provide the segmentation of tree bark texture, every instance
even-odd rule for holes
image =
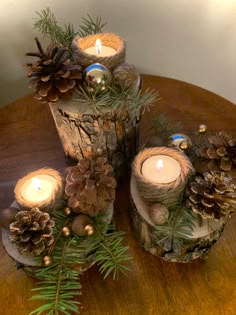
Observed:
[[[102,156],[106,157],[109,163],[113,166],[116,179],[120,180],[130,172],[130,167],[138,146],[138,134],[139,122],[135,120],[131,120],[127,112],[125,110],[121,115],[116,115],[110,111],[110,112],[96,114],[90,111],[85,113],[75,112],[72,108],[73,106],[51,105],[51,110],[57,129],[64,151],[68,160],[68,165],[81,159],[96,156]]]
[[[142,247],[147,251],[156,256],[158,256],[166,261],[175,262],[187,263],[197,258],[204,258],[212,246],[220,237],[223,231],[226,222],[220,221],[207,220],[208,223],[204,222],[206,233],[202,232],[205,228],[200,226],[195,228],[193,233],[193,237],[188,239],[184,238],[179,239],[176,243],[176,239],[168,234],[157,232],[154,225],[145,213],[147,213],[147,204],[143,201],[139,195],[134,177],[132,177],[131,184],[131,204],[132,206],[130,210],[132,225],[138,240]],[[179,246],[180,242],[182,246]]]

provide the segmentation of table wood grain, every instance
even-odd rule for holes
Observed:
[[[140,247],[131,228],[129,214],[129,185],[128,181],[117,191],[116,214],[117,227],[126,232],[126,241],[130,247],[130,253],[134,257],[131,263],[132,270],[127,277],[122,276],[118,282],[114,282],[110,277],[104,281],[94,266],[82,276],[83,293],[79,300],[81,304],[81,315],[173,315],[236,315],[236,214],[232,216],[221,238],[210,252],[207,260],[197,260],[189,264],[182,264],[165,262],[145,251]],[[34,100],[32,95],[28,95],[0,110],[0,209],[7,207],[13,201],[13,189],[17,180],[29,172],[45,166],[53,167],[61,171],[65,166],[64,154],[48,107]],[[204,123],[208,125],[209,129],[220,130],[231,130],[236,132],[236,106],[221,97],[203,89],[187,83],[163,77],[144,75],[144,85],[159,91],[161,98],[143,118],[141,123],[140,140],[142,144],[154,132],[151,128],[152,118],[155,113],[167,112],[172,122],[181,121],[183,126],[183,131],[189,133],[197,129],[199,124]],[[16,269],[13,261],[8,257],[0,242],[0,315],[26,315],[39,304],[29,301],[34,280],[26,276],[23,271]]]

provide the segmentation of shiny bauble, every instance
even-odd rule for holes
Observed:
[[[97,63],[96,63],[87,67],[84,71],[84,81],[85,89],[90,92],[97,92],[106,90],[107,88],[110,84],[112,80],[112,76],[111,73],[106,67],[101,64]]]
[[[179,133],[178,133],[171,135],[168,139],[168,144],[167,142],[168,147],[170,147],[178,149],[181,151],[184,151],[188,149],[192,146],[192,144],[191,140],[187,135]]]
[[[80,214],[73,219],[71,228],[74,234],[81,236],[91,235],[94,233],[93,222],[91,218],[86,215],[82,214]]]
[[[169,211],[166,206],[165,206],[161,203],[156,203],[152,205],[148,208],[148,214],[152,222],[157,225],[163,225],[166,223],[167,223],[169,216]]]
[[[70,215],[72,212],[70,208],[68,207],[67,206],[64,210],[64,212],[67,216],[71,216]]]
[[[116,85],[118,85],[125,89],[127,89],[132,90],[132,91],[137,93],[139,91],[141,83],[141,79],[139,74],[137,70],[134,65],[126,63],[122,63],[114,69],[113,74],[113,79]]]
[[[62,234],[66,237],[70,236],[71,235],[71,231],[69,227],[66,226],[62,228]]]
[[[207,126],[204,124],[200,124],[202,125],[199,125],[198,129],[198,133],[200,133],[201,134],[206,132],[207,130]]]
[[[52,263],[52,257],[50,256],[44,256],[42,261],[44,266],[46,267],[51,265]]]
[[[19,209],[13,207],[9,207],[2,210],[0,210],[0,227],[1,227],[5,229],[9,229],[9,225],[15,220],[15,216],[19,211]]]

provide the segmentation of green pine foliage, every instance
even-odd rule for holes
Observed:
[[[62,44],[62,46],[67,47],[70,51],[72,41],[74,37],[78,35],[82,37],[93,34],[102,32],[103,27],[107,24],[102,22],[100,17],[96,17],[94,20],[89,14],[86,18],[82,18],[82,22],[79,26],[79,28],[76,32],[73,25],[69,23],[64,25],[64,28],[59,25],[57,20],[54,14],[49,7],[38,12],[36,12],[37,16],[35,20],[34,27],[35,29],[39,30],[42,34],[51,39],[51,41]]]
[[[80,87],[74,97],[74,101],[78,101],[78,109],[81,113],[86,112],[89,108],[95,113],[104,113],[108,111],[112,111],[118,115],[125,108],[132,118],[137,119],[147,110],[149,111],[154,102],[158,96],[158,92],[151,90],[147,89],[143,92],[140,91],[137,93],[131,90],[117,88],[114,84],[107,87],[107,89],[103,91],[97,91],[89,93]]]
[[[125,273],[129,268],[125,263],[132,258],[128,253],[128,246],[122,245],[124,233],[115,231],[114,227],[105,220],[103,216],[93,218],[95,233],[90,236],[81,237],[74,235],[68,237],[60,236],[57,241],[55,247],[50,255],[52,258],[52,264],[46,267],[38,267],[34,274],[38,278],[37,287],[32,289],[33,293],[32,300],[40,300],[44,303],[28,315],[38,315],[42,314],[53,315],[60,315],[62,314],[69,315],[73,313],[79,314],[79,307],[80,303],[74,299],[81,294],[81,285],[80,281],[81,273],[73,268],[73,266],[82,266],[90,262],[93,258],[100,267],[99,271],[103,274],[104,279],[111,273],[114,279],[118,279],[119,273]],[[68,218],[62,210],[52,211],[52,217],[55,221],[55,238],[57,237],[65,223],[68,222]],[[39,256],[39,262],[43,259]]]
[[[169,120],[169,119],[166,114],[167,113],[161,113],[161,114],[153,118],[152,126],[155,130],[157,132],[155,133],[159,135],[164,139],[162,140],[167,140],[172,134],[180,132],[181,128],[182,127],[180,122],[177,123],[173,125]]]

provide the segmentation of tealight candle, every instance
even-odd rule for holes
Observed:
[[[165,184],[170,183],[176,180],[180,175],[181,171],[181,167],[178,161],[171,157],[166,155],[154,155],[144,161],[142,167],[142,173],[143,175],[146,179],[156,183],[161,183]]]
[[[160,203],[167,207],[174,205],[178,201],[187,181],[189,175],[191,175],[194,171],[193,167],[189,159],[181,152],[175,149],[164,147],[154,147],[150,148],[147,148],[139,152],[139,153],[135,158],[133,164],[133,173],[138,190],[141,196],[147,203],[147,204]]]
[[[113,48],[108,46],[102,45],[101,40],[99,39],[97,39],[95,45],[96,46],[92,46],[85,49],[84,51],[89,54],[94,55],[101,57],[107,57],[112,56],[116,54],[116,50]]]
[[[31,173],[19,180],[15,188],[15,197],[18,204],[23,208],[30,208],[37,207],[41,209],[45,209],[49,210],[55,206],[62,197],[62,179],[60,174],[56,171],[52,169],[45,168]]]

